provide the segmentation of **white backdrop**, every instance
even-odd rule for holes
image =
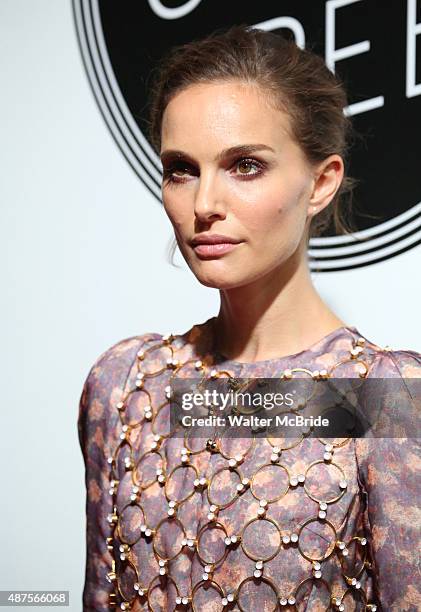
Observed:
[[[70,589],[71,610],[80,610],[85,560],[84,473],[76,426],[79,398],[87,372],[100,353],[120,339],[147,332],[183,332],[218,312],[219,292],[201,286],[183,263],[182,271],[166,262],[166,249],[173,233],[162,208],[153,200],[123,158],[100,115],[88,83],[78,49],[69,0],[0,0],[0,59],[2,71],[1,120],[1,239],[3,275],[1,370],[4,374],[2,410],[2,488],[0,589]],[[360,332],[378,344],[421,351],[420,290],[421,247],[378,265],[339,273],[320,274],[313,280],[324,298],[347,324],[356,326]],[[182,263],[179,252],[174,261]]]

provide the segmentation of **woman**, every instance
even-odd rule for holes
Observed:
[[[89,372],[80,402],[79,434],[86,467],[87,503],[87,556],[84,609],[184,610],[421,610],[421,592],[416,560],[419,538],[419,447],[416,440],[338,438],[327,440],[302,433],[293,438],[275,436],[197,439],[173,435],[168,423],[173,380],[194,377],[204,379],[304,378],[308,380],[421,377],[421,355],[413,351],[381,349],[336,315],[320,297],[312,284],[307,261],[307,241],[333,221],[338,232],[346,230],[342,199],[353,183],[344,170],[351,124],[342,111],[348,102],[342,85],[316,55],[279,36],[242,25],[175,49],[163,63],[151,101],[151,139],[163,163],[162,196],[181,254],[200,283],[220,290],[220,313],[180,335],[148,333],[120,341],[102,354]]]

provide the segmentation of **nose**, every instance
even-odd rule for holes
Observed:
[[[208,173],[202,172],[197,183],[194,205],[195,218],[199,221],[207,222],[219,218],[225,218],[226,214],[226,208],[221,186],[217,184],[217,177],[212,173]]]

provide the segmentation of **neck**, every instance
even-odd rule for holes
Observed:
[[[244,286],[220,291],[221,300],[219,313],[214,320],[215,348],[229,359],[247,362],[259,361],[294,354],[304,350],[334,330],[346,324],[333,313],[323,301],[313,286],[306,258],[301,256],[296,262],[293,258],[285,265]]]

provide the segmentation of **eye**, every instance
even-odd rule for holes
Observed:
[[[163,178],[169,182],[178,183],[186,182],[186,177],[193,175],[192,168],[187,163],[180,161],[179,162],[175,162],[168,166],[163,169]]]
[[[263,170],[263,166],[260,162],[255,159],[251,158],[242,158],[238,160],[234,165],[238,170],[237,176],[249,177],[260,174]]]

